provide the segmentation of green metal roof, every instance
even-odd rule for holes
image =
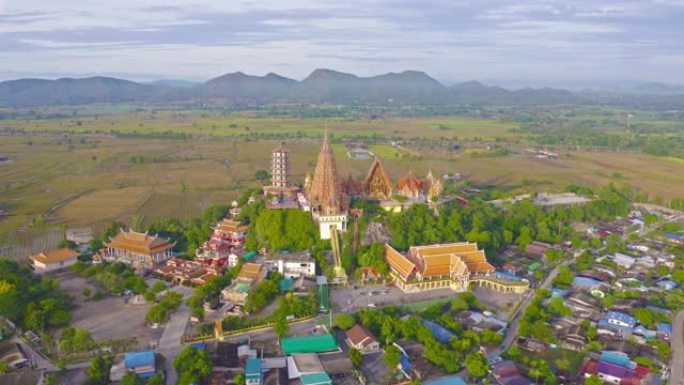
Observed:
[[[543,265],[539,262],[534,262],[527,266],[528,270],[533,271],[538,269]]]
[[[315,373],[303,374],[300,379],[303,385],[332,385],[332,381],[328,374],[324,372],[317,372]]]
[[[319,285],[317,288],[317,297],[319,305],[319,309],[323,311],[327,311],[330,307],[329,289],[327,285]]]
[[[291,291],[294,285],[294,281],[290,278],[284,278],[286,279],[282,279],[279,283],[281,292]]]
[[[281,346],[284,355],[288,355],[300,353],[317,353],[333,351],[340,349],[337,342],[331,334],[326,333],[321,335],[312,335],[299,337],[281,338]]]
[[[258,255],[259,254],[255,251],[251,251],[247,253],[243,256],[243,259],[246,261],[248,261],[252,259]]]

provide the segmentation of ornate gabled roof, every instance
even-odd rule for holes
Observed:
[[[310,199],[314,208],[324,215],[338,214],[344,211],[342,195],[338,176],[334,154],[328,140],[327,130],[324,137],[323,145],[319,154],[313,179],[309,194]]]
[[[396,272],[401,275],[405,281],[416,269],[416,265],[388,244],[385,244],[385,251],[386,259],[390,267]]]
[[[392,184],[389,176],[378,156],[376,156],[370,167],[364,183],[364,191],[367,195],[384,199],[389,199],[392,194]]]
[[[397,183],[397,188],[401,190],[406,188],[412,191],[420,191],[424,189],[425,183],[419,178],[413,175],[411,171],[409,173],[400,179]]]

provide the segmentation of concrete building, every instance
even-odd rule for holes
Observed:
[[[314,279],[316,275],[316,263],[314,259],[308,251],[302,252],[279,252],[264,262],[269,266],[269,269],[277,271],[286,278],[296,279],[302,277]]]
[[[78,261],[79,253],[67,248],[53,250],[44,252],[30,256],[32,262],[32,266],[35,272],[40,274],[63,270],[68,268]]]

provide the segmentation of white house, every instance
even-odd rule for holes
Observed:
[[[30,256],[35,273],[47,273],[68,268],[76,262],[79,255],[79,253],[67,248],[58,249],[44,252]]]
[[[362,353],[368,353],[377,351],[381,348],[378,340],[372,333],[362,326],[357,324],[346,332],[346,341],[349,346],[358,350]]]
[[[296,279],[302,277],[311,278],[315,278],[316,274],[316,264],[314,259],[309,252],[299,252],[295,253],[289,252],[282,252],[277,254],[268,260],[267,263],[272,270],[276,270],[286,278],[291,278]]]

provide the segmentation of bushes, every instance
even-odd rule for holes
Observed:
[[[148,324],[160,324],[165,322],[168,318],[170,313],[176,310],[182,302],[182,295],[172,291],[168,291],[158,302],[150,308],[146,316],[146,320]]]

